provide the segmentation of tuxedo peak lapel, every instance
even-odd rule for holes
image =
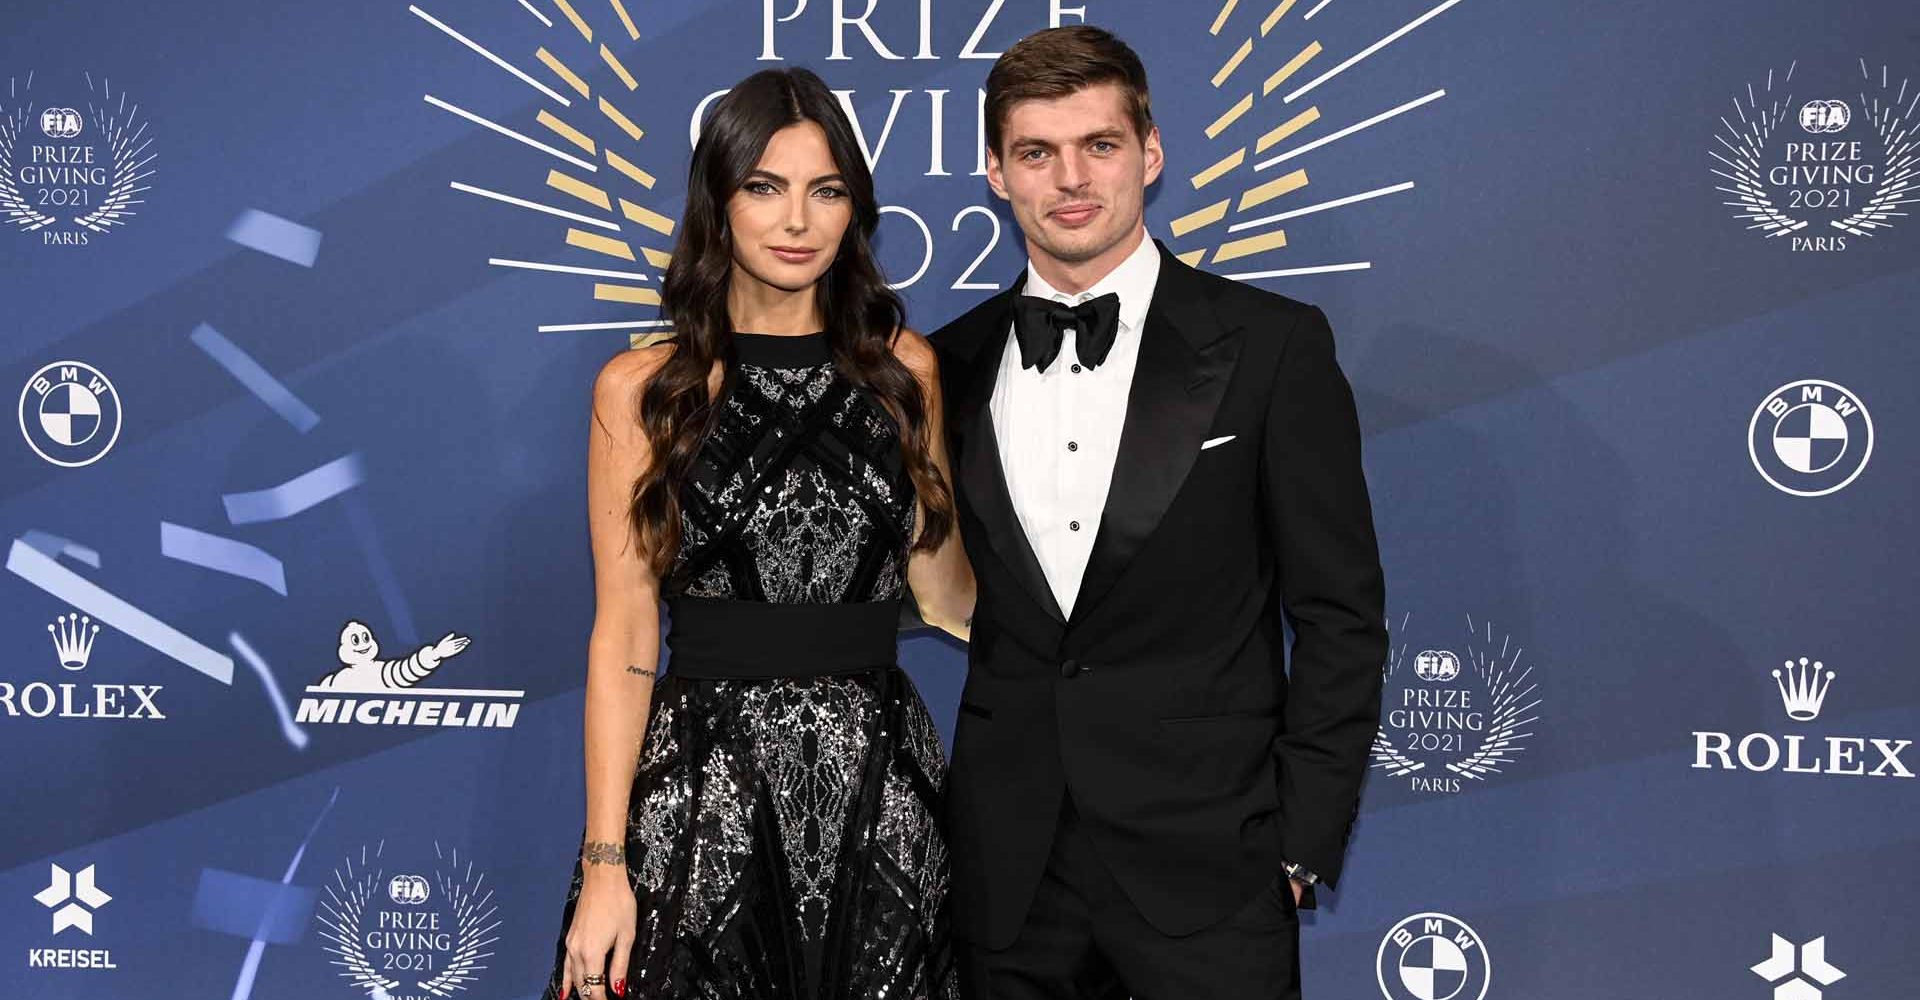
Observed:
[[[1022,293],[1025,269],[995,307],[982,310],[984,329],[970,331],[973,350],[961,397],[953,401],[953,420],[960,441],[956,477],[968,503],[985,526],[988,544],[1048,614],[1064,623],[1065,617],[1013,506],[993,420],[991,401],[1012,323],[1014,297]]]
[[[1242,339],[1215,314],[1202,277],[1156,242],[1163,259],[1153,298],[1147,314],[1106,504],[1074,605],[1072,621],[1081,622],[1116,583],[1162,519],[1194,464],[1225,391],[1239,353]]]

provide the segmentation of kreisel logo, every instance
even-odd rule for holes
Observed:
[[[73,872],[57,863],[51,863],[48,885],[34,895],[34,899],[51,912],[52,935],[72,930],[88,936],[94,935],[94,914],[114,898],[97,886],[96,867],[91,863]],[[27,968],[112,970],[116,968],[109,950],[101,948],[42,947],[28,949]]]
[[[382,996],[394,1000],[430,1000],[469,990],[478,982],[501,926],[486,875],[458,851],[434,842],[429,850],[412,850],[385,839],[362,847],[334,869],[318,914],[324,950],[356,996]]]
[[[1497,633],[1490,622],[1475,623],[1469,616],[1465,634],[1452,636],[1454,648],[1425,648],[1411,654],[1411,671],[1405,670],[1411,651],[1408,614],[1392,630],[1394,641],[1389,651],[1381,724],[1371,750],[1371,767],[1385,771],[1390,778],[1407,777],[1410,789],[1421,792],[1458,793],[1469,784],[1502,772],[1525,749],[1541,703],[1531,665],[1522,665],[1522,647],[1509,635]]]
[[[1825,936],[1816,937],[1796,947],[1791,941],[1775,933],[1772,937],[1772,954],[1768,959],[1751,967],[1751,971],[1773,985],[1773,1000],[1822,1000],[1822,988],[1845,977],[1846,973],[1829,963],[1825,957]]]
[[[452,632],[400,659],[381,658],[379,644],[368,624],[349,619],[340,632],[336,653],[339,666],[305,688],[294,722],[303,723],[498,728],[513,727],[525,691],[423,686],[424,682],[470,645],[471,638]]]
[[[20,429],[29,446],[46,461],[64,467],[83,467],[101,459],[117,440],[122,424],[121,402],[113,385],[100,370],[82,361],[64,360],[44,365],[28,379],[19,396],[18,417]]]
[[[1920,90],[1909,96],[1908,81],[1883,65],[1875,71],[1861,59],[1856,73],[1800,71],[1796,60],[1780,73],[1769,70],[1763,81],[1750,81],[1735,93],[1731,115],[1721,113],[1710,154],[1717,190],[1747,228],[1769,239],[1780,238],[1794,252],[1837,252],[1887,232],[1908,213],[1901,207],[1920,200],[1920,164],[1911,153]]]
[[[1715,770],[1779,771],[1796,774],[1910,778],[1916,776],[1904,759],[1912,740],[1862,736],[1751,732],[1736,738],[1729,732],[1695,731],[1693,768]],[[1788,720],[1804,724],[1818,719],[1837,674],[1821,661],[1802,657],[1783,661],[1783,666],[1770,672]]]
[[[157,702],[164,685],[32,681],[18,685],[10,681],[0,681],[0,717],[42,719],[160,720],[166,718]],[[53,656],[61,669],[76,673],[85,669],[90,662],[101,626],[86,615],[75,612],[59,615],[47,625]]]
[[[1491,980],[1491,964],[1481,937],[1462,920],[1444,913],[1424,912],[1403,919],[1386,933],[1376,954],[1376,979],[1385,1000],[1485,1000]]]
[[[1816,497],[1834,493],[1852,483],[1864,470],[1873,452],[1874,432],[1871,416],[1857,395],[1837,383],[1816,379],[1804,379],[1782,385],[1766,396],[1756,408],[1750,421],[1748,447],[1755,468],[1773,487],[1795,496]]]

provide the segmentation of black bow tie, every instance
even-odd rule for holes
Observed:
[[[1040,296],[1022,295],[1016,297],[1014,325],[1019,344],[1023,368],[1036,368],[1043,373],[1060,352],[1064,331],[1070,328],[1076,331],[1076,353],[1080,362],[1088,368],[1095,368],[1105,360],[1117,333],[1120,302],[1117,293],[1107,293],[1072,307]]]

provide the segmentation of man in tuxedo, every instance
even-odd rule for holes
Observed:
[[[1141,62],[1123,42],[1096,27],[1043,30],[1011,47],[989,72],[985,102],[989,183],[1021,225],[1030,261],[1021,280],[936,333],[964,541],[980,585],[946,798],[962,981],[970,998],[1020,1000],[1103,994],[1145,1000],[1299,998],[1298,909],[1338,879],[1377,720],[1385,649],[1384,594],[1351,389],[1336,362],[1329,322],[1317,307],[1187,267],[1145,233],[1142,202],[1164,162]],[[1290,662],[1283,662],[1283,623],[1294,631]]]

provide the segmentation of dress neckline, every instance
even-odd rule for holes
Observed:
[[[742,364],[771,368],[807,368],[830,362],[833,358],[825,331],[796,335],[754,333],[735,331],[733,335],[736,358]]]

